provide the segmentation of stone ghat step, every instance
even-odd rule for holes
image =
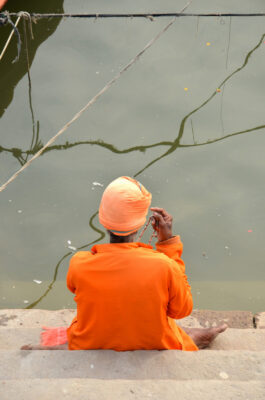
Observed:
[[[54,310],[24,309],[2,309],[0,312],[0,327],[8,327],[12,328],[25,327],[40,327],[41,325],[54,326],[66,326],[70,324],[77,311],[73,309]],[[206,327],[219,325],[225,322],[231,328],[242,329],[246,328],[247,329],[254,328],[253,321],[254,315],[248,311],[225,311],[203,310],[194,310],[191,315],[178,321],[178,324],[185,327]],[[263,327],[265,326],[264,321],[265,320],[264,313],[260,313],[257,322],[258,328],[260,323]]]
[[[237,399],[244,400],[264,400],[265,387],[265,383],[260,381],[250,381],[246,382],[238,381],[224,381],[214,380],[210,381],[200,380],[175,381],[169,380],[124,380],[72,379],[29,379],[21,381],[14,380],[6,381],[0,381],[0,396],[1,400],[47,400],[56,399],[73,400],[143,400],[147,399],[158,400],[170,400],[174,399],[189,400],[225,400],[233,400]]]
[[[190,380],[211,380],[244,381],[255,380],[265,382],[265,352],[237,351],[206,351],[196,352],[166,351],[146,351],[118,352],[108,350],[74,351],[24,351],[0,350],[0,380],[7,380],[14,379],[18,380],[31,379],[67,379],[80,378],[113,380],[114,379],[139,380],[173,380],[177,381]]]
[[[240,350],[261,351],[265,350],[265,329],[232,329],[228,328],[227,330],[218,336],[208,349],[213,350]],[[29,344],[33,344],[35,345],[40,343],[40,336],[41,328],[12,328],[2,327],[0,330],[0,349],[8,349],[19,350],[22,345]]]

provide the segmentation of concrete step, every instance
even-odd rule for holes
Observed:
[[[228,329],[226,331],[219,335],[208,349],[215,350],[240,350],[261,351],[265,350],[265,330],[261,329],[260,330],[254,329]],[[2,327],[0,330],[0,349],[13,349],[19,350],[22,345],[29,344],[40,344],[40,336],[41,328],[12,328]]]
[[[145,351],[117,352],[109,350],[74,351],[24,351],[0,350],[0,379],[5,380],[14,379],[18,380],[31,379],[101,379],[114,380],[118,379],[133,380],[174,380],[178,381],[189,380],[211,380],[246,381],[265,381],[265,352],[237,351],[212,351],[206,350],[198,352],[184,352],[171,350],[167,351]]]
[[[93,379],[31,379],[27,379],[22,381],[11,380],[7,381],[0,381],[0,396],[1,400],[47,400],[56,399],[73,400],[71,399],[82,400],[143,400],[147,399],[158,400],[170,400],[174,399],[189,400],[225,400],[264,400],[265,387],[265,383],[260,381],[251,381],[247,382],[237,381],[225,381],[215,380],[211,381],[199,380],[194,381],[150,380],[114,380],[116,381]]]

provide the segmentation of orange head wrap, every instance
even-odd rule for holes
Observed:
[[[114,180],[106,187],[101,200],[99,211],[99,221],[106,229],[117,235],[126,236],[136,231],[145,223],[152,196],[145,188],[143,185],[136,180],[126,176],[122,176]]]

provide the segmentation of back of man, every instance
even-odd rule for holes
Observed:
[[[97,245],[92,248],[92,252],[79,252],[72,258],[67,277],[67,286],[76,295],[75,300],[77,304],[77,315],[68,330],[68,337],[69,349],[111,349],[119,351],[143,349],[176,349],[197,350],[196,346],[186,333],[176,326],[175,322],[170,318],[181,318],[190,314],[192,307],[192,299],[188,282],[184,272],[185,266],[180,257],[182,250],[182,244],[179,237],[174,237],[157,246],[159,251],[153,250],[151,246],[135,242]],[[169,251],[179,263],[165,255]]]

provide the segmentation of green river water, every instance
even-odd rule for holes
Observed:
[[[174,232],[181,235],[184,245],[184,261],[193,292],[194,308],[261,311],[265,310],[265,214],[264,210],[265,200],[265,118],[264,107],[265,77],[265,17],[213,17],[209,18],[185,17],[177,19],[168,31],[74,124],[12,183],[0,195],[0,308],[23,308],[30,307],[54,309],[74,307],[73,295],[66,290],[65,279],[72,250],[69,246],[90,249],[90,242],[107,242],[96,215],[101,195],[107,184],[119,175],[136,176],[153,194],[152,205],[165,207],[174,217]],[[1,185],[34,154],[169,22],[171,18],[158,18],[153,21],[146,19],[56,19],[42,20],[33,25],[34,40],[27,34],[30,68],[30,86],[22,20],[18,26],[23,41],[21,57],[17,63],[11,64],[16,55],[16,41],[14,37],[0,64],[0,181]],[[138,12],[179,11],[186,1],[119,1],[49,0],[36,7],[36,1],[9,1],[6,8],[10,11],[53,12]],[[265,12],[264,0],[243,1],[205,0],[193,2],[186,12]],[[0,52],[6,42],[10,27],[0,27]],[[150,235],[150,230],[145,236],[146,241]]]

